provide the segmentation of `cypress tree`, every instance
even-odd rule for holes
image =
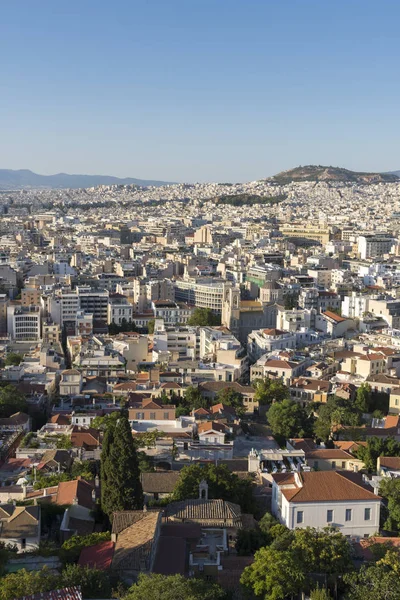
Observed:
[[[114,438],[114,432],[115,426],[107,428],[103,437],[101,457],[100,473],[101,479],[101,501],[102,509],[106,514],[110,514],[111,508],[109,501],[109,473],[111,472],[110,463],[110,453]]]
[[[107,431],[104,440],[102,455],[102,498],[102,510],[110,516],[115,511],[143,509],[143,493],[140,478],[140,473],[136,449],[133,440],[131,428],[127,416],[120,416],[111,435]],[[104,445],[106,452],[103,460]]]

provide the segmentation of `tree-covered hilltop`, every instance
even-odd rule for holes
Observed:
[[[251,205],[260,204],[268,204],[272,205],[277,204],[281,202],[286,199],[287,195],[280,195],[268,197],[259,195],[242,193],[243,194],[222,195],[215,198],[212,200],[217,204],[221,204],[235,206]]]

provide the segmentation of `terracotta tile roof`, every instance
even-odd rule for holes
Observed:
[[[148,571],[150,568],[150,561],[155,535],[160,522],[161,511],[127,511],[136,513],[132,523],[118,532],[112,564],[112,569],[120,571],[127,570],[132,571]],[[122,513],[114,513],[113,522],[113,532],[114,530],[114,521]]]
[[[225,405],[221,403],[216,404],[210,407],[210,413],[215,414],[219,412],[223,412],[234,415],[236,414],[236,412],[234,408],[230,406]]]
[[[180,477],[180,473],[177,471],[167,471],[165,472],[143,472],[141,475],[141,481],[144,493],[172,493]]]
[[[374,494],[371,487],[365,484],[360,473],[341,472],[329,471],[312,471],[308,472],[298,473],[303,483],[302,487],[297,486],[295,478],[295,474],[276,474],[271,476],[279,485],[286,484],[291,484],[291,487],[285,487],[281,488],[282,493],[289,502],[310,502],[371,500],[380,501],[380,497]]]
[[[350,454],[342,449],[332,448],[334,449],[317,449],[310,451],[306,451],[305,455],[307,459],[327,459],[348,460],[354,458]]]
[[[296,450],[297,449],[301,449],[305,451],[305,452],[314,450],[316,448],[316,444],[312,438],[295,438],[290,440],[290,442]]]
[[[69,425],[71,421],[71,419],[69,415],[60,414],[56,414],[51,417],[49,421],[51,423],[62,425]]]
[[[82,550],[79,559],[78,564],[84,567],[88,567],[92,569],[104,570],[108,570],[111,566],[113,558],[115,543],[111,541],[105,541],[96,545],[85,547]]]
[[[328,310],[324,312],[323,311],[322,315],[325,316],[334,321],[337,323],[343,322],[347,320],[339,315],[331,311]]]
[[[94,502],[92,496],[94,485],[82,479],[65,482],[59,482],[58,487],[56,501],[57,505],[72,505],[74,502],[74,498],[78,498],[78,505],[91,509],[94,507]]]
[[[239,505],[219,499],[212,500],[196,499],[189,499],[181,502],[174,502],[168,505],[165,510],[165,514],[167,518],[179,520],[184,522],[191,521],[206,525],[220,526],[226,523],[240,528],[242,524],[241,517],[241,510]]]
[[[334,443],[336,448],[338,448],[347,452],[354,453],[359,447],[368,445],[367,444],[367,442],[363,442],[357,441],[358,442],[350,441],[335,441]]]
[[[381,468],[382,467],[386,467],[390,469],[399,470],[400,470],[400,457],[387,457],[381,456],[379,459]]]
[[[264,364],[265,367],[270,368],[290,369],[291,370],[297,366],[299,366],[297,364],[289,361],[274,359],[269,359],[271,360],[267,360]]]
[[[91,428],[85,428],[77,425],[73,427],[71,434],[71,442],[74,447],[87,447],[96,446],[100,445],[100,433],[98,430]]]
[[[204,408],[199,408],[193,411],[193,413],[194,416],[199,416],[203,415],[206,416],[211,414],[210,411]]]
[[[185,538],[179,537],[165,536],[161,535],[158,542],[153,572],[168,576],[177,574],[184,575],[186,574],[187,553],[187,543]]]
[[[209,422],[205,422],[198,425],[198,433],[200,434],[215,431],[217,432],[226,434],[228,432],[228,428],[223,424],[218,422],[208,421]]]
[[[380,361],[384,360],[384,358],[382,354],[378,353],[370,353],[359,357],[359,360],[367,361],[369,362],[376,361]]]
[[[233,390],[243,394],[255,394],[255,389],[250,386],[246,386],[242,385],[237,382],[210,381],[209,381],[199,383],[199,389],[206,391],[218,392],[225,389],[233,389]]]
[[[286,333],[285,331],[274,328],[270,328],[272,329],[264,329],[263,332],[264,334],[272,336],[278,336],[282,335]]]
[[[397,415],[388,415],[385,420],[385,429],[391,428],[395,428],[399,427],[399,423],[400,417]]]

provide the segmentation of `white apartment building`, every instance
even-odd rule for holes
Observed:
[[[12,340],[29,341],[36,341],[41,339],[41,315],[39,306],[31,306],[27,307],[21,306],[16,306],[12,305],[7,307],[7,331]]]
[[[108,307],[108,312],[107,323],[109,324],[113,323],[119,326],[124,322],[128,323],[132,321],[133,313],[133,305],[123,296],[117,296],[109,298]]]
[[[351,318],[361,318],[368,309],[368,304],[371,297],[352,292],[351,295],[345,296],[342,302],[342,315]]]
[[[177,301],[181,301],[202,308],[208,308],[219,314],[222,312],[223,294],[223,282],[205,278],[199,279],[191,278],[193,279],[184,279],[175,281],[175,297]]]
[[[363,259],[382,256],[389,253],[394,242],[393,238],[389,237],[383,234],[381,235],[366,235],[358,237],[358,252],[361,259]]]
[[[247,346],[247,351],[250,357],[253,361],[257,361],[261,356],[277,350],[292,349],[296,349],[296,337],[295,333],[287,332],[277,329],[262,329],[254,331],[248,335]]]
[[[308,472],[276,473],[272,475],[273,488],[272,493],[272,512],[279,521],[290,529],[312,527],[320,529],[329,526],[334,527],[347,537],[358,540],[372,535],[379,529],[380,507],[381,498],[375,494],[370,486],[364,483],[362,474],[343,471],[312,471]]]
[[[171,325],[186,324],[193,312],[193,308],[184,303],[160,300],[152,301],[152,309],[154,312],[155,319],[163,319],[166,325]]]

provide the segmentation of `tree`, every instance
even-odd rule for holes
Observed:
[[[258,401],[259,405],[270,405],[274,402],[281,402],[290,397],[289,390],[287,386],[280,380],[276,379],[265,378],[256,380],[253,384],[255,391],[254,401]]]
[[[217,395],[217,401],[227,406],[229,406],[235,409],[236,413],[239,417],[243,417],[245,413],[245,409],[243,403],[243,395],[239,392],[230,387],[226,387],[220,391]]]
[[[36,571],[28,571],[25,569],[21,569],[14,573],[7,574],[0,579],[0,600],[15,600],[15,598],[21,598],[25,596],[32,595],[57,589],[59,580],[59,576],[46,567]]]
[[[400,456],[400,443],[391,437],[385,439],[374,437],[367,440],[367,445],[359,447],[356,453],[358,458],[363,461],[365,467],[369,472],[376,471],[378,457],[383,456]]]
[[[109,428],[105,433],[101,458],[102,490],[102,507],[104,512],[111,516],[114,511],[143,509],[143,492],[140,480],[140,473],[136,448],[133,440],[132,431],[126,415],[121,415],[114,428]]]
[[[389,531],[400,531],[400,479],[383,478],[380,484],[379,494],[387,500],[387,508],[388,516],[383,527]]]
[[[103,416],[97,416],[92,420],[91,425],[92,428],[104,431],[109,427],[114,427],[117,421],[121,414],[117,409],[115,412],[112,412]]]
[[[22,354],[14,352],[12,352],[7,355],[5,362],[5,366],[19,366],[21,362],[22,362],[24,358]]]
[[[400,579],[399,575],[400,561],[398,554],[390,553],[394,555],[389,557],[387,555],[381,560],[370,566],[363,565],[360,570],[351,573],[344,576],[344,581],[347,585],[347,591],[346,598],[349,600],[398,600],[400,597]]]
[[[82,549],[88,546],[92,546],[111,539],[110,532],[103,532],[99,533],[94,533],[86,535],[87,536],[74,535],[63,543],[61,549],[61,556],[64,562],[76,562],[79,558]]]
[[[84,567],[74,564],[67,564],[61,574],[58,585],[60,588],[65,587],[80,586],[81,588],[82,594],[85,599],[94,598],[110,598],[111,592],[111,586],[109,578],[105,571],[94,569],[90,567]]]
[[[225,597],[225,593],[218,585],[210,583],[201,578],[187,578],[181,575],[173,575],[167,576],[159,574],[154,574],[146,575],[142,573],[139,576],[137,583],[129,588],[127,594],[123,596],[123,600],[223,600]]]
[[[294,539],[291,545],[291,549],[302,564],[306,573],[316,572],[337,575],[342,574],[350,569],[352,565],[350,546],[345,536],[332,528],[326,528],[322,531],[315,528],[308,527],[303,529],[296,529]]]
[[[318,413],[318,417],[314,425],[314,430],[315,436],[319,439],[326,441],[329,439],[335,426],[350,426],[355,427],[359,425],[361,421],[361,412],[347,400],[333,395],[327,402],[320,405],[317,412]]]
[[[288,596],[298,594],[301,590],[305,581],[305,576],[301,566],[291,552],[287,551],[279,551],[272,548],[264,547],[256,552],[254,562],[249,566],[244,569],[241,579],[242,584],[253,591],[255,595],[270,600],[284,600]]]
[[[367,413],[370,411],[371,401],[371,388],[370,384],[365,382],[361,384],[357,390],[355,402],[355,406],[363,413]]]
[[[207,408],[208,404],[207,400],[202,396],[200,391],[197,387],[189,386],[186,390],[184,396],[178,400],[180,406],[184,408],[188,413],[193,410],[200,408]]]
[[[27,409],[27,404],[24,396],[13,384],[9,384],[5,386],[0,388],[0,418],[6,417],[5,418],[9,417],[17,412],[23,412]]]
[[[275,402],[270,408],[267,414],[268,421],[271,427],[273,434],[277,436],[281,436],[286,439],[294,437],[303,437],[309,435],[312,429],[312,422],[303,408],[296,402],[289,399],[286,399],[279,403]]]
[[[56,447],[59,449],[70,449],[72,448],[72,444],[71,440],[69,436],[65,434],[61,434],[63,435],[58,436],[56,442]]]
[[[271,528],[279,523],[275,517],[269,512],[266,512],[260,520],[259,523],[260,530],[266,535],[269,537],[271,536]]]
[[[248,556],[253,555],[256,551],[267,543],[267,539],[265,535],[258,529],[239,529],[237,535],[235,547],[238,555],[243,556]]]
[[[173,494],[173,500],[178,501],[189,499],[195,499],[199,497],[199,484],[203,479],[207,481],[208,487],[208,497],[211,499],[220,499],[239,504],[244,512],[252,513],[254,509],[252,492],[253,490],[253,485],[250,479],[241,479],[224,465],[204,464],[206,465],[192,464],[184,467],[180,472],[180,477],[175,487]]]
[[[150,334],[154,334],[155,323],[155,319],[150,319],[148,322],[148,333]]]
[[[299,297],[299,293],[297,292],[294,292],[286,294],[284,301],[284,306],[285,310],[292,310],[297,308],[298,304]]]
[[[195,308],[194,312],[188,321],[188,325],[193,326],[199,326],[203,327],[208,326],[217,326],[221,324],[221,320],[219,316],[214,313],[211,309],[207,308]]]

